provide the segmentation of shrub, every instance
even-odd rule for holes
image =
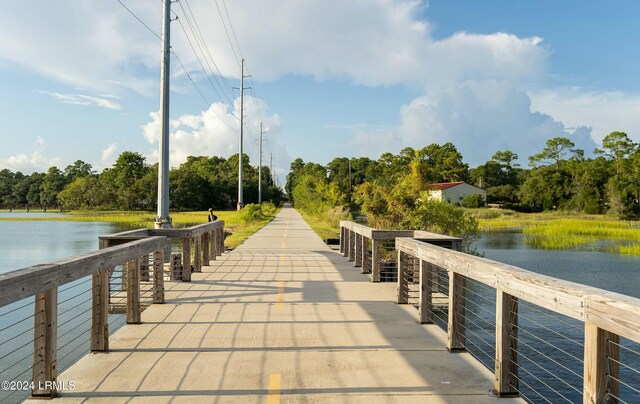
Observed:
[[[477,208],[484,207],[485,205],[485,201],[481,194],[473,194],[472,195],[468,195],[463,198],[462,202],[462,206],[468,208]]]
[[[246,204],[240,212],[240,216],[241,220],[245,223],[250,223],[257,219],[262,218],[262,213],[261,206],[257,204]]]

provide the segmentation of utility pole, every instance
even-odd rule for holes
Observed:
[[[160,149],[158,171],[158,192],[157,215],[154,225],[155,228],[171,228],[171,218],[169,215],[169,121],[170,77],[170,54],[171,50],[170,43],[171,1],[167,0],[164,3],[163,15],[162,34],[163,48],[162,52],[160,105],[161,125]]]
[[[258,187],[258,203],[261,204],[262,202],[262,174],[261,176],[262,168],[262,158],[263,154],[262,152],[263,138],[263,134],[267,133],[263,130],[263,125],[261,121],[260,126],[260,134],[259,157],[259,163],[258,172],[259,176]]]
[[[240,127],[239,150],[239,163],[238,186],[238,196],[237,211],[241,210],[244,206],[243,195],[243,131],[244,123],[243,125],[244,118],[243,95],[243,90],[251,87],[244,88],[244,78],[249,76],[244,76],[244,59],[242,59],[241,67],[240,94],[240,100],[241,104],[240,109]]]
[[[271,151],[270,156],[270,172],[272,183],[273,183],[274,174],[273,171],[273,154]]]

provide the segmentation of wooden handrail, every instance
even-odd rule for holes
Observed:
[[[417,240],[401,238],[396,240],[396,249],[441,268],[464,276],[489,286],[497,290],[560,314],[582,321],[588,321],[602,328],[640,343],[640,299],[528,271],[518,267],[444,248]]]
[[[400,259],[405,254],[420,261],[420,291],[429,286],[423,283],[430,277],[422,272],[438,266],[449,273],[449,314],[448,329],[450,350],[457,347],[451,340],[451,335],[460,335],[454,331],[464,320],[457,319],[453,315],[465,309],[458,306],[465,289],[461,287],[467,277],[496,290],[495,393],[500,396],[517,395],[517,385],[518,361],[516,353],[518,322],[518,301],[522,300],[583,322],[584,328],[583,403],[604,403],[608,396],[617,397],[619,389],[619,337],[640,343],[640,299],[528,271],[518,267],[444,248],[415,239],[398,238],[395,243]],[[431,300],[431,293],[420,293],[419,307],[428,306],[431,302],[423,302],[422,298]],[[398,290],[399,304],[403,291],[409,286],[403,285]],[[458,342],[457,348],[465,344]]]
[[[105,269],[130,261],[163,248],[167,241],[166,237],[153,237],[73,257],[63,259],[49,263],[37,265],[0,274],[0,307],[14,302],[63,285]]]

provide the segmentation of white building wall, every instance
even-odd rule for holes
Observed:
[[[450,203],[454,203],[456,202],[461,203],[465,196],[478,194],[482,196],[484,201],[486,202],[486,191],[476,187],[469,184],[463,183],[447,189],[441,191],[443,195],[440,200],[446,201]]]

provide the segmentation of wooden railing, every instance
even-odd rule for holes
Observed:
[[[208,264],[209,260],[214,260],[224,252],[224,221],[216,220],[216,221],[181,229],[140,229],[128,231],[100,237],[100,248],[103,248],[149,237],[158,236],[164,236],[173,239],[182,239],[182,272],[180,276],[182,281],[189,282],[191,279],[192,256],[191,252],[194,251],[193,258],[193,268],[194,272],[201,272],[203,263]]]
[[[164,251],[171,238],[181,239],[183,266],[181,281],[191,281],[191,253],[193,244],[193,271],[201,271],[203,265],[207,265],[224,251],[224,221],[216,221],[182,229],[138,229],[100,237],[98,251],[49,263],[0,274],[0,308],[35,295],[35,303],[22,304],[21,309],[34,305],[34,316],[25,315],[15,323],[24,323],[33,317],[33,334],[32,397],[54,397],[57,393],[58,353],[58,308],[64,302],[58,302],[59,287],[86,277],[91,289],[83,281],[78,285],[68,285],[69,289],[90,295],[86,303],[91,314],[89,344],[91,352],[109,352],[109,318],[115,298],[125,301],[123,313],[128,324],[140,324],[143,306],[141,302],[141,284],[151,284],[151,303],[160,304],[165,303],[165,290]],[[117,290],[113,290],[111,282],[118,267],[120,269]],[[74,299],[66,290],[62,290],[61,298],[67,302]],[[23,359],[13,364],[19,367],[19,374],[24,374],[29,368],[22,369]],[[20,349],[28,349],[29,342],[21,345]],[[7,331],[10,326],[0,327]],[[0,369],[3,373],[10,369]]]
[[[620,337],[640,343],[640,299],[635,298],[531,272],[517,267],[467,254],[410,238],[397,238],[396,243],[400,273],[406,271],[406,256],[419,260],[419,276],[420,290],[426,292],[420,294],[419,308],[420,312],[432,312],[432,295],[428,284],[436,267],[448,273],[448,348],[452,350],[465,349],[465,282],[470,279],[495,289],[495,392],[500,396],[517,395],[518,377],[518,301],[525,301],[548,310],[584,322],[583,403],[622,402],[618,399],[619,383],[619,368],[621,364],[619,359]],[[398,303],[407,303],[404,294],[405,285],[398,285]],[[433,319],[419,315],[420,322],[429,323]],[[635,385],[632,390],[638,391],[639,386]]]
[[[137,263],[140,258],[145,255],[154,254],[159,258],[158,262],[162,263],[162,253],[167,241],[166,237],[159,236],[131,242],[123,245],[110,247],[83,255],[0,274],[0,307],[34,296],[33,359],[32,374],[33,387],[32,395],[36,397],[51,397],[56,394],[57,364],[57,347],[58,287],[86,277],[92,276],[92,295],[91,350],[104,351],[108,350],[108,324],[109,292],[108,285],[109,275],[115,266],[126,265],[131,262]],[[127,321],[139,322],[139,294],[138,271],[131,270],[129,274],[127,294]],[[160,300],[164,300],[164,291],[162,282],[157,282],[154,294]],[[162,265],[154,266],[155,273],[162,272]],[[163,276],[158,273],[157,279],[162,280]]]
[[[381,282],[381,269],[383,262],[382,248],[386,247],[394,250],[393,244],[396,238],[401,237],[408,237],[417,238],[433,244],[439,245],[446,248],[451,248],[459,250],[461,247],[461,239],[444,235],[429,232],[412,230],[382,230],[376,229],[360,224],[349,221],[340,221],[340,252],[358,267],[362,267],[363,273],[371,273],[371,282]]]

